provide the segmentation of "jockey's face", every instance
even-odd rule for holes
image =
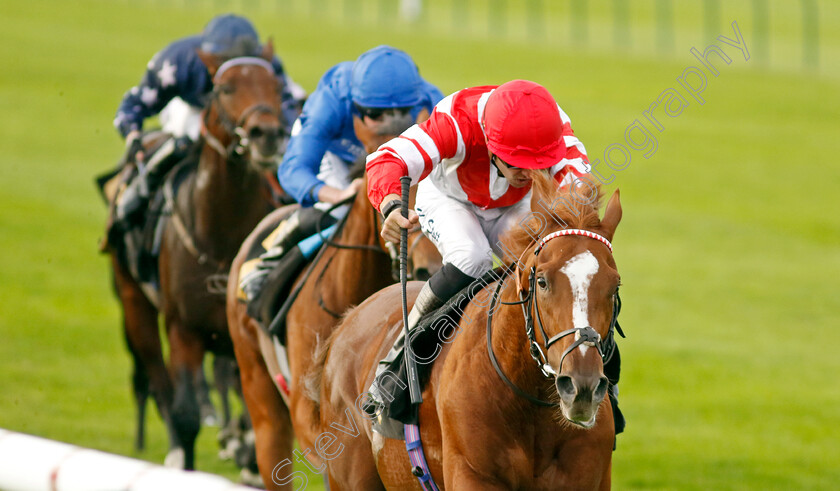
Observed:
[[[376,148],[399,135],[414,123],[411,117],[410,108],[367,108],[356,105],[357,113],[353,115],[354,123],[354,129],[357,137],[362,143],[368,153],[372,153]]]
[[[515,188],[521,188],[530,184],[532,180],[530,169],[524,169],[511,166],[495,155],[494,153],[491,157],[491,161],[496,167],[501,175],[507,180],[509,184]]]
[[[382,127],[392,126],[396,121],[407,127],[406,123],[410,123],[410,113],[411,107],[385,108],[371,108],[365,107],[355,104],[355,107],[363,123],[374,130],[378,130]],[[385,131],[379,131],[381,135]],[[402,132],[401,129],[397,134]]]

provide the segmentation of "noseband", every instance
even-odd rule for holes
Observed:
[[[245,66],[250,65],[259,66],[274,74],[274,69],[271,63],[261,58],[255,57],[237,57],[227,61],[219,67],[213,79],[214,87],[211,94],[211,105],[215,103],[220,123],[229,134],[234,136],[234,141],[227,148],[214,136],[208,130],[208,121],[209,111],[205,111],[201,132],[208,144],[224,157],[229,158],[234,156],[241,157],[245,154],[249,141],[244,125],[249,117],[255,113],[269,114],[280,119],[280,111],[264,103],[257,103],[245,109],[236,121],[230,116],[219,101],[220,92],[219,85],[222,76],[228,69],[238,66]]]
[[[614,331],[618,331],[619,335],[625,337],[617,319],[621,306],[621,300],[616,290],[613,300],[613,312],[607,336],[602,340],[597,331],[590,326],[572,328],[559,333],[549,339],[542,321],[536,294],[536,264],[530,268],[527,292],[520,284],[520,276],[519,265],[522,258],[504,270],[496,288],[489,309],[487,327],[487,348],[492,364],[501,378],[519,395],[539,405],[552,406],[553,404],[536,398],[525,392],[510,381],[501,370],[492,348],[492,320],[505,276],[515,269],[518,294],[520,300],[516,302],[499,302],[505,305],[521,305],[525,321],[525,329],[529,342],[529,352],[544,376],[548,378],[556,377],[557,373],[547,361],[546,353],[551,346],[565,337],[574,334],[577,338],[563,353],[558,369],[561,369],[566,356],[579,346],[583,344],[597,348],[604,364],[611,359],[615,351]],[[574,235],[587,237],[600,241],[612,252],[612,246],[609,240],[602,236],[593,232],[579,229],[565,229],[550,234],[543,238],[534,249],[535,259],[549,241],[557,237]],[[545,343],[545,348],[537,341],[534,326],[534,316]]]

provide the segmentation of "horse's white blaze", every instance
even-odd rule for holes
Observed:
[[[583,328],[590,325],[588,318],[588,292],[592,277],[598,272],[599,268],[598,261],[590,251],[585,251],[570,259],[559,271],[563,273],[568,277],[571,286],[573,297],[572,315],[573,325],[576,328]],[[585,344],[581,344],[579,347],[584,355],[589,347]],[[579,339],[579,333],[576,333],[575,338]]]

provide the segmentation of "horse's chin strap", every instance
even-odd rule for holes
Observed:
[[[224,147],[224,145],[208,130],[206,126],[203,121],[200,130],[200,134],[211,147],[219,153],[222,157],[227,158],[229,154],[228,149]]]

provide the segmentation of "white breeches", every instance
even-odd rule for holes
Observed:
[[[493,253],[501,255],[501,250],[498,245],[501,235],[519,223],[530,211],[530,193],[517,203],[511,206],[484,210],[471,203],[465,203],[451,198],[438,189],[429,178],[419,183],[416,198],[415,210],[418,214],[421,227],[424,233],[436,245],[442,256],[444,264],[452,264],[469,276],[478,277],[492,267]]]
[[[201,121],[201,110],[190,105],[180,98],[176,97],[169,102],[159,114],[159,118],[163,131],[171,134],[176,137],[181,137],[186,136],[194,141],[198,139],[200,131]]]

